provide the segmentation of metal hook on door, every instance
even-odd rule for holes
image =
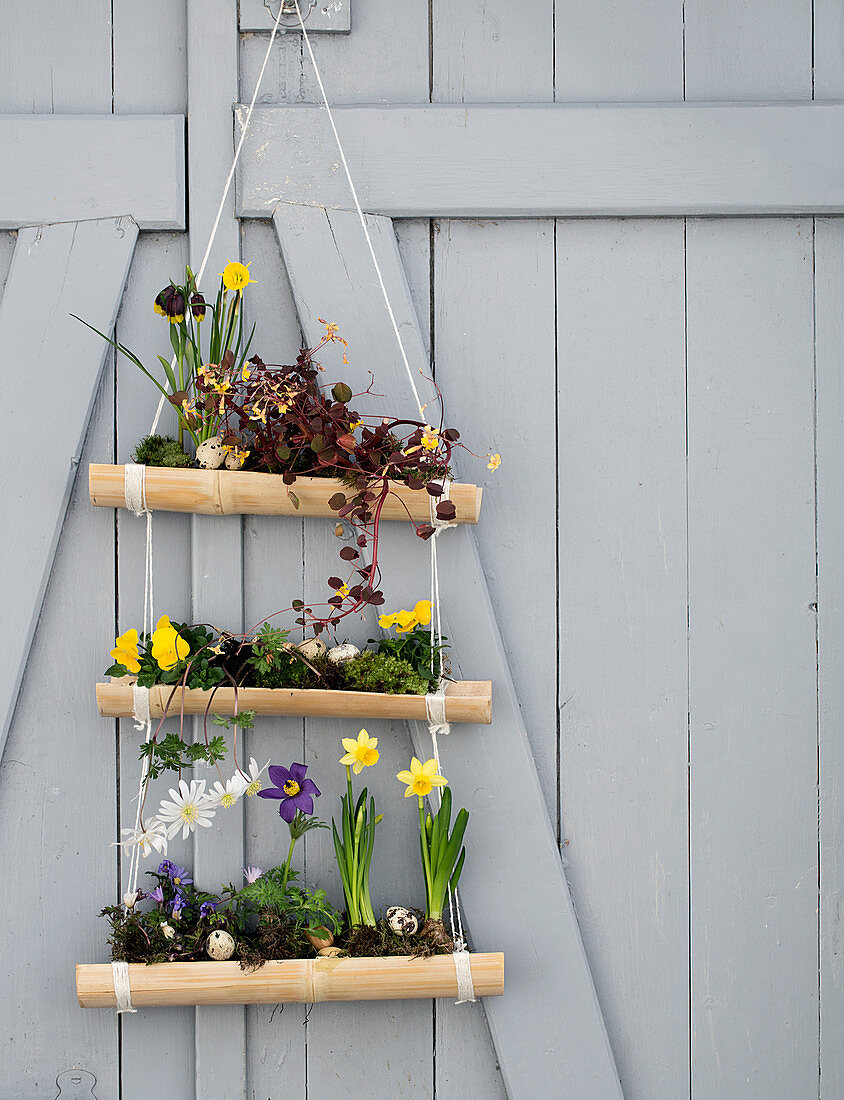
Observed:
[[[274,21],[279,15],[279,4],[281,7],[281,14],[280,25],[298,25],[297,9],[295,0],[264,0],[264,6]],[[299,6],[302,16],[302,20],[306,21],[316,5],[316,0],[300,0]]]

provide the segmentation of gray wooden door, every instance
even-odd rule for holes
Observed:
[[[482,207],[437,214],[429,196],[366,207],[393,220],[412,302],[452,418],[467,439],[502,454],[475,538],[625,1095],[629,1098],[839,1097],[844,1089],[840,941],[842,557],[844,538],[841,353],[842,223],[810,188],[828,161],[811,103],[844,96],[841,6],[833,0],[613,3],[352,0],[351,31],[314,42],[331,101],[344,105],[797,102],[799,157],[760,176],[784,187],[755,208],[747,187],[738,207],[638,206],[631,166],[607,174],[604,210],[565,196],[584,158],[540,158],[533,197],[557,189],[544,210]],[[2,135],[30,186],[0,187],[0,241],[2,388],[11,453],[0,486],[6,555],[29,588],[7,583],[6,695],[23,679],[0,769],[0,837],[18,866],[0,901],[14,959],[1,1010],[0,1097],[76,1095],[63,1070],[89,1070],[95,1097],[173,1097],[502,1096],[521,1081],[499,1070],[482,1008],[447,1003],[145,1011],[116,1026],[112,1014],[77,1009],[72,964],[106,957],[98,908],[119,893],[119,861],[107,841],[131,808],[137,744],[132,725],[97,718],[91,691],[114,633],[141,616],[143,532],[132,516],[91,510],[76,464],[125,457],[149,424],[155,398],[141,379],[108,360],[84,440],[80,436],[98,373],[89,346],[65,350],[78,409],[65,417],[53,356],[21,386],[14,371],[43,345],[35,299],[67,312],[57,257],[97,270],[92,303],[108,325],[130,272],[116,331],[125,344],[154,351],[162,333],[149,304],[161,283],[203,248],[232,143],[232,103],[249,100],[267,42],[262,4],[228,0],[179,3],[91,0],[65,6],[0,0],[7,41],[0,70],[0,113],[45,115],[150,116],[190,116],[187,170],[192,234],[186,234],[177,162],[158,128],[133,171],[111,172],[128,157],[126,139],[103,127],[93,147],[103,153],[74,192],[80,135],[34,142],[35,161],[21,160],[27,139]],[[156,517],[156,607],[173,615],[248,624],[323,581],[330,539],[318,522]],[[243,164],[239,222],[231,203],[210,272],[239,251],[251,262],[262,355],[280,361],[298,350],[308,293],[282,218],[247,202],[249,179],[277,200],[348,208],[348,201],[274,191],[278,159]],[[267,866],[281,850],[259,809],[250,806],[242,831],[227,823],[220,847],[176,852],[205,878],[229,879],[244,861]],[[330,775],[342,723],[265,719],[247,747],[261,763],[307,752]],[[320,101],[300,37],[288,33],[275,45],[261,101],[270,128],[276,107]],[[418,899],[412,821],[386,831],[372,887],[381,904]],[[412,745],[405,728],[383,724],[382,803]],[[572,993],[562,985],[537,988],[535,1013],[570,1019]],[[611,1086],[559,1077],[532,1095],[605,1096]],[[330,853],[320,837],[307,850],[308,874],[336,892]],[[57,446],[34,452],[28,400],[39,400]],[[487,675],[475,661],[495,623],[478,622],[478,649],[461,644],[465,675]],[[388,591],[412,592],[396,541]],[[66,185],[37,192],[42,151],[56,150],[48,176]],[[561,912],[541,913],[541,936],[560,937]],[[84,223],[89,228],[13,231],[32,222]],[[679,199],[668,168],[658,178],[664,203]],[[28,498],[13,495],[14,475],[32,478]],[[37,269],[36,237],[54,250]],[[480,170],[474,196],[496,190]],[[70,502],[56,547],[51,517],[61,516]],[[10,207],[23,194],[43,207]],[[156,170],[133,192],[144,163]]]

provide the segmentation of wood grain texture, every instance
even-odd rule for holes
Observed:
[[[844,380],[841,369],[844,332],[841,304],[844,293],[844,224],[840,220],[818,219],[815,228],[817,469],[818,635],[819,748],[820,900],[820,958],[821,1098],[834,1100],[844,1092],[844,1051],[839,1040],[844,1011],[844,950],[841,946],[844,916],[844,807],[841,800],[844,759],[841,731],[844,720],[844,688],[841,677],[844,647],[844,511],[841,506],[841,487],[844,482]]]
[[[692,1087],[699,1100],[733,1095],[790,1097],[816,1094],[818,1078],[817,762],[812,323],[812,230],[810,221],[690,222],[687,239],[690,754],[690,807],[692,998]]]
[[[185,227],[184,170],[184,118],[176,115],[114,117],[110,115],[71,117],[1,115],[0,120],[0,145],[5,150],[0,176],[0,228],[9,229],[39,223],[131,216],[142,229]]]
[[[232,129],[225,109],[238,97],[238,49],[237,6],[226,0],[187,0],[187,28],[188,104],[190,126],[188,157],[190,216],[190,264],[195,272],[201,267],[234,151]],[[242,521],[237,517],[194,516],[191,523],[191,609],[194,622],[221,621],[242,628],[243,590]],[[233,1006],[219,1009],[196,1008],[196,1100],[246,1097],[246,1022],[244,1009]],[[243,813],[240,806],[229,815],[218,815],[213,826],[194,838],[194,877],[214,887],[235,877],[244,853]],[[226,261],[240,259],[240,235],[231,194],[225,205],[202,285],[215,289]],[[201,737],[201,722],[197,719],[195,737]]]
[[[321,717],[425,719],[425,697],[418,695],[392,695],[383,693],[311,689],[273,689],[246,687],[237,691],[237,710],[252,710],[259,715],[291,715]],[[487,724],[491,721],[491,681],[462,681],[447,684],[445,711],[447,721]],[[103,716],[128,717],[133,713],[132,686],[112,682],[96,684],[97,706]],[[209,693],[199,689],[177,690],[169,706],[169,714],[204,714],[209,701]],[[230,715],[235,713],[235,690],[229,687],[217,689],[209,713]],[[157,685],[150,689],[150,713],[157,718],[163,716],[172,692],[172,687]]]
[[[398,1000],[457,996],[458,990],[454,959],[449,955],[426,958],[399,956],[384,958],[324,958],[268,962],[253,971],[244,971],[237,961],[142,964],[129,964],[129,969],[133,1003],[139,1006],[304,1003],[310,1004],[331,1001]],[[76,970],[77,996],[81,1007],[111,1007],[116,1005],[111,964],[78,964]],[[499,997],[504,992],[504,955],[500,953],[469,954],[473,983],[478,996]]]
[[[101,666],[101,638],[110,636],[115,614],[113,590],[108,580],[114,559],[113,520],[104,512],[92,518],[79,482],[70,501],[36,635],[0,771],[0,832],[5,852],[6,884],[0,895],[0,921],[14,944],[4,967],[4,994],[0,1001],[0,1095],[15,1097],[56,1096],[56,1076],[67,1067],[84,1067],[95,1074],[101,1096],[118,1096],[119,1053],[114,1018],[90,1019],[80,1012],[73,993],[73,964],[79,958],[102,958],[105,931],[97,910],[115,899],[116,853],[110,846],[115,818],[115,739],[106,732],[93,752],[91,739],[97,717],[81,685]],[[113,391],[107,374],[96,405],[84,451],[85,461],[110,447]],[[72,646],[68,646],[69,623],[79,625]],[[8,583],[2,590],[7,607],[12,594]],[[4,510],[10,506],[6,485],[2,491]],[[69,360],[82,367],[85,358]]]
[[[674,221],[560,222],[557,233],[559,420],[559,577],[562,836],[569,880],[627,1099],[685,1095],[688,1085],[688,922],[686,706],[686,556],[683,224]]]
[[[366,211],[400,217],[451,216],[459,217],[713,215],[777,213],[836,213],[844,208],[844,105],[840,104],[515,106],[437,104],[401,107],[340,107],[333,111],[361,202]],[[337,148],[323,109],[296,106],[256,108],[238,172],[238,211],[244,217],[269,217],[280,202],[348,209],[352,206],[344,174],[337,170]]]
[[[152,510],[173,511],[212,515],[254,514],[311,517],[331,517],[337,515],[328,502],[334,495],[349,490],[339,480],[331,478],[299,477],[293,486],[285,485],[280,475],[249,471],[207,470],[148,467],[145,472],[145,500]],[[125,507],[125,466],[119,465],[91,464],[89,468],[89,487],[91,504],[102,507]],[[428,493],[396,483],[381,509],[381,518],[387,520],[430,520],[430,502]],[[483,490],[475,485],[452,483],[448,497],[455,505],[456,513],[453,523],[478,523]]]
[[[595,0],[587,4],[572,0],[555,0],[555,98],[557,102],[661,102],[683,99],[683,0],[649,0],[643,3],[631,3],[627,0]],[[725,98],[716,93],[712,98],[718,100]]]
[[[6,431],[9,453],[0,477],[6,535],[2,549],[8,589],[1,636],[6,668],[0,693],[0,756],[2,751],[44,597],[108,349],[107,344],[69,315],[80,313],[103,332],[112,330],[137,236],[137,226],[129,219],[110,220],[62,224],[20,231],[0,311],[0,337],[7,363],[28,363],[38,377],[52,380],[38,392],[39,416],[54,427],[40,439],[38,467],[32,467],[30,441],[33,394],[30,374],[9,370],[3,385],[3,402],[8,422]],[[20,545],[19,532],[27,532],[25,549]],[[37,475],[37,490],[30,479]]]
[[[801,0],[752,0],[739,4],[726,0],[685,0],[683,7],[685,48],[684,83],[686,100],[810,100],[812,96],[812,4]]]
[[[464,872],[464,904],[476,944],[483,948],[500,936],[505,952],[516,951],[507,997],[485,1006],[510,1096],[535,1096],[551,1076],[583,1097],[619,1095],[618,1083],[573,913],[554,835],[547,815],[476,550],[463,527],[450,532],[447,559],[443,562],[445,628],[458,667],[488,666],[493,677],[497,699],[496,716],[482,742],[471,734],[449,740],[446,770],[457,797],[472,790],[472,856]],[[275,222],[307,340],[316,335],[316,304],[338,319],[356,356],[345,372],[353,380],[363,376],[364,366],[375,370],[381,390],[390,395],[391,407],[413,409],[406,378],[391,348],[393,340],[373,276],[366,268],[366,248],[355,216],[286,205],[276,213]],[[405,282],[391,226],[387,219],[368,219],[413,370],[424,380],[427,358]],[[398,529],[385,532],[384,559],[400,561],[404,580],[390,590],[402,595],[425,574],[425,547],[399,541]],[[567,990],[567,1012],[538,1015],[531,1009],[537,983]],[[507,796],[505,788],[519,790],[520,830],[514,833],[499,810]],[[550,939],[537,928],[531,941],[512,933],[540,921],[539,914],[555,913],[555,937]],[[411,724],[418,754],[431,755],[427,727]]]

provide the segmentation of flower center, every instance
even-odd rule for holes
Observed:
[[[234,805],[236,800],[234,796],[230,793],[225,793],[221,799],[221,805],[225,808],[229,808]]]
[[[246,789],[247,796],[252,796],[258,793],[261,788],[261,783],[259,779],[256,779],[251,782]]]
[[[181,885],[182,879],[176,876],[173,880],[174,885],[177,886]]]
[[[290,798],[296,795],[300,792],[300,785],[295,780],[291,779],[284,783],[283,789]]]
[[[195,820],[196,816],[196,808],[193,804],[183,805],[182,814],[183,820],[190,822]]]

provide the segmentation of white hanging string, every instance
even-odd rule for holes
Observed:
[[[116,1010],[117,1014],[125,1012],[134,1013],[138,1011],[133,1007],[131,999],[131,991],[128,962],[115,960],[112,964],[112,974],[116,1003]]]
[[[267,48],[258,76],[253,94],[244,119],[241,133],[220,199],[216,215],[202,260],[196,275],[196,284],[199,284],[204,274],[225,207],[226,200],[228,196],[266,69],[270,58],[272,47],[278,32],[280,22],[285,6],[283,2],[279,4],[279,11],[272,28]],[[155,434],[166,398],[162,392],[149,434]],[[170,365],[176,366],[175,355]],[[185,307],[189,308],[188,302]]]
[[[146,466],[132,462],[124,465],[124,500],[126,508],[132,511],[135,516],[139,517],[148,511],[146,499],[145,472]]]

